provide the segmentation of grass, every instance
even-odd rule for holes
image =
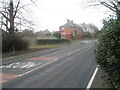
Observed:
[[[66,43],[56,44],[41,44],[39,45],[34,42],[30,43],[29,48],[31,49],[35,48],[39,49],[50,48],[55,48],[66,45],[70,45],[71,44],[81,42],[79,41],[70,41],[70,43]]]
[[[34,40],[32,40],[27,50],[15,51],[7,52],[2,54],[2,58],[4,58],[17,55],[23,54],[36,51],[46,49],[55,48],[60,47],[66,45],[70,45],[75,43],[79,43],[81,41],[79,40],[71,40],[70,43],[66,43],[56,44],[42,44],[40,45],[36,44]]]

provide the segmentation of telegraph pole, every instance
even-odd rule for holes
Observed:
[[[14,32],[14,21],[13,8],[13,0],[10,0],[10,11],[9,9],[10,15],[10,32],[8,33],[13,34]]]

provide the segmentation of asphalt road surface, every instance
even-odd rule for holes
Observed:
[[[0,78],[0,83],[1,83],[3,88],[86,88],[94,71],[96,67],[95,60],[94,62],[95,55],[94,57],[95,40],[85,40],[87,41],[82,41],[82,42],[58,48],[40,51],[34,52],[27,54],[11,57],[6,59],[6,60],[11,61],[11,60],[16,62],[10,62],[0,66],[1,69],[2,67],[2,74],[1,72],[2,78],[1,80]]]

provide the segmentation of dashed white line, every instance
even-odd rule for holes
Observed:
[[[81,50],[80,48],[79,51]]]
[[[79,52],[81,50],[76,50],[76,52]]]
[[[74,52],[66,54],[68,55],[68,56],[78,52],[81,50],[83,49],[77,49],[79,50],[74,51]],[[91,45],[87,46],[83,48],[84,49],[88,47],[93,46]]]
[[[69,53],[67,54],[68,56],[73,54],[74,53]]]
[[[88,84],[86,88],[86,90],[89,90],[90,89],[94,79],[98,71],[99,67],[99,65],[98,65],[95,70]]]

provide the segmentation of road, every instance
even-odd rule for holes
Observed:
[[[88,40],[78,43],[74,44],[57,48],[48,50],[43,50],[42,52],[38,51],[33,53],[26,54],[8,58],[6,60],[10,61],[11,59],[16,62],[10,62],[1,66],[0,67],[1,69],[2,67],[2,72],[1,74],[3,78],[1,80],[0,78],[0,82],[3,86],[3,88],[86,88],[94,71],[96,67],[95,61],[94,60],[95,56],[94,55],[95,41],[93,40]]]

